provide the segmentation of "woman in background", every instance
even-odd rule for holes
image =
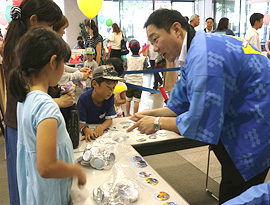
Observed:
[[[101,61],[101,55],[103,44],[103,37],[99,34],[98,29],[98,28],[93,20],[87,20],[85,23],[86,32],[89,34],[87,38],[85,46],[86,48],[91,47],[95,48],[96,56],[95,60],[99,66],[100,63]]]
[[[217,29],[212,32],[213,33],[218,33],[222,34],[235,36],[234,32],[230,29],[228,28],[229,26],[229,19],[224,17],[225,18],[221,18],[219,21]]]
[[[113,31],[109,38],[107,40],[108,43],[111,43],[112,48],[111,46],[110,58],[112,57],[116,57],[121,59],[121,40],[124,38],[120,28],[116,23],[113,23],[112,26]]]

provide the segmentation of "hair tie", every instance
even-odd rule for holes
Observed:
[[[13,20],[17,20],[21,19],[21,8],[18,6],[14,6],[11,8],[10,15],[12,19]]]

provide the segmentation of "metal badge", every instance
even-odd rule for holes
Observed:
[[[91,157],[91,151],[89,150],[85,150],[83,154],[83,160],[85,161],[89,161]]]
[[[92,158],[91,157],[90,164],[93,168],[99,169],[103,169],[105,164],[104,160],[101,158],[96,156]]]

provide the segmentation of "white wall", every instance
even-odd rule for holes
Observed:
[[[77,42],[77,38],[80,34],[80,29],[79,24],[84,22],[84,19],[88,19],[87,18],[80,10],[77,4],[77,1],[75,0],[65,0],[64,3],[64,10],[63,12],[68,19],[69,21],[69,26],[66,30],[66,41],[72,49]],[[95,20],[94,18],[93,20]]]

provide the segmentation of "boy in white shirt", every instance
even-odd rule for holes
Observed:
[[[94,61],[95,53],[95,49],[93,47],[89,47],[85,49],[85,57],[86,61],[84,63],[84,67],[86,68],[90,68],[94,73],[94,69],[98,67],[98,66],[95,60]],[[88,76],[88,79],[86,81],[86,86],[85,91],[89,90],[91,87],[91,80]]]
[[[263,24],[263,21],[264,15],[260,13],[255,13],[251,15],[250,20],[251,26],[252,26],[248,31],[245,36],[245,40],[247,41],[260,51],[261,51],[261,47],[259,37],[259,33],[256,31],[261,28]]]
[[[145,57],[139,55],[140,45],[138,41],[134,39],[129,42],[129,47],[132,53],[132,55],[127,57],[124,61],[124,70],[127,71],[143,70],[147,69],[148,65],[148,63]],[[138,112],[140,99],[141,99],[141,95],[142,91],[140,90],[128,87],[128,88],[126,92],[126,100],[127,100],[126,104],[126,108],[127,116],[131,116],[130,113],[130,105],[133,98],[134,104],[134,114]],[[143,84],[143,75],[142,73],[140,74],[129,74],[125,75],[126,84],[127,83],[133,84],[135,85],[142,86]]]

